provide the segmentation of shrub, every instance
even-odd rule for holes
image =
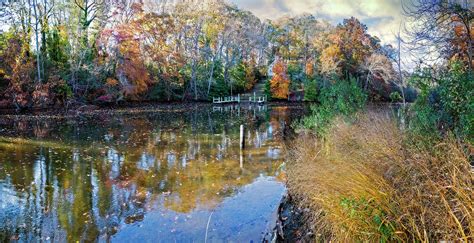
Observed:
[[[474,128],[474,79],[473,75],[466,71],[460,63],[453,62],[448,70],[444,71],[437,75],[425,70],[415,72],[410,81],[421,91],[417,100],[411,109],[411,113],[414,114],[410,126],[413,131],[419,135],[431,137],[438,137],[452,131],[460,138],[472,142],[474,138],[473,132]]]
[[[367,99],[367,94],[358,86],[357,82],[353,77],[348,80],[336,81],[335,83],[327,87],[322,87],[321,94],[319,100],[322,106],[326,106],[334,108],[334,111],[339,114],[348,115],[363,108],[365,106]]]
[[[324,140],[304,133],[291,151],[289,157],[293,159],[288,166],[288,185],[290,193],[301,203],[301,207],[309,208],[311,224],[317,238],[324,241],[345,242],[373,242],[410,241],[414,242],[447,241],[469,241],[474,239],[474,203],[473,184],[474,178],[468,156],[456,141],[448,136],[443,140],[430,147],[414,146],[391,118],[390,111],[378,111],[360,112],[350,124],[339,116],[328,130]]]
[[[441,108],[446,114],[446,118],[442,121],[460,137],[472,142],[474,138],[472,134],[474,130],[474,76],[469,72],[464,70],[461,63],[456,62],[451,65],[450,70],[443,75],[439,82],[439,92],[441,104]]]
[[[305,81],[304,92],[304,101],[317,101],[319,94],[318,82],[321,80],[314,78],[310,78]]]
[[[224,76],[222,71],[223,67],[221,62],[216,62],[214,71],[213,82],[214,82],[211,88],[209,98],[216,97],[221,97],[226,96],[230,94],[230,89],[229,85],[225,82]]]
[[[318,98],[319,104],[311,106],[311,114],[302,119],[302,121],[298,124],[300,128],[311,129],[320,135],[323,135],[335,116],[340,114],[346,116],[347,116],[363,108],[366,104],[367,96],[361,88],[357,84],[355,79],[352,78],[348,80],[337,81],[330,85],[321,89],[320,94]]]
[[[232,86],[233,86],[233,93],[239,93],[245,91],[247,82],[246,77],[246,67],[244,63],[240,62],[230,70]]]
[[[303,84],[305,84],[309,78],[306,74],[304,69],[302,65],[299,63],[289,63],[287,73],[288,73],[288,77],[290,81],[290,85],[289,89],[291,93],[292,92],[300,90]]]
[[[441,114],[435,107],[430,105],[429,99],[424,96],[420,96],[417,100],[410,108],[410,119],[408,127],[410,131],[412,136],[416,137],[416,139],[423,143],[427,141],[437,141],[441,138],[438,127],[440,120]]]

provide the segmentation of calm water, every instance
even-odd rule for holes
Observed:
[[[0,241],[16,240],[23,241],[103,241],[130,242],[140,240],[146,242],[201,242],[230,241],[241,242],[260,241],[273,226],[278,205],[285,188],[282,182],[284,175],[282,170],[284,161],[282,149],[291,136],[290,124],[303,113],[301,108],[277,107],[218,109],[211,106],[200,105],[195,107],[179,107],[170,111],[155,109],[143,111],[127,110],[113,112],[99,112],[93,116],[70,120],[48,118],[0,117]],[[246,148],[241,152],[239,144],[239,127],[242,123],[246,126]]]

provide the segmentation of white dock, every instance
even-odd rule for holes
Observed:
[[[213,99],[213,103],[216,104],[236,103],[255,103],[262,104],[267,102],[268,101],[266,96],[256,96],[255,92],[253,96],[250,95],[246,100],[243,96],[242,98],[240,94],[238,96],[218,97],[214,97]]]

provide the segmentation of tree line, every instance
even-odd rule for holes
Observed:
[[[389,100],[397,98],[405,100],[406,75],[400,66],[400,48],[382,44],[379,38],[368,34],[366,26],[354,17],[345,20],[336,27],[311,15],[286,17],[273,21],[262,21],[253,14],[220,0],[206,1],[199,3],[185,1],[165,8],[160,5],[131,0],[19,0],[4,2],[0,13],[1,21],[10,28],[0,35],[0,91],[0,106],[15,107],[19,109],[57,105],[62,106],[91,103],[111,103],[125,101],[150,101],[209,100],[216,96],[232,95],[249,91],[259,82],[265,82],[268,95],[276,99],[291,99],[292,95],[299,93],[308,101],[315,101],[325,86],[352,79],[373,99]],[[460,40],[450,43],[450,48],[443,54],[467,62],[472,55],[472,45],[466,45],[461,41],[470,30],[463,32],[462,26],[453,28]],[[464,23],[462,17],[451,20]]]

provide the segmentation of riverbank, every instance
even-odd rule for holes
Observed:
[[[312,102],[300,102],[278,101],[273,101],[262,104],[239,103],[231,104],[213,104],[209,102],[201,102],[130,102],[119,104],[99,105],[84,105],[69,107],[56,107],[58,108],[51,107],[40,109],[38,108],[18,111],[14,109],[0,109],[0,116],[32,116],[55,117],[71,117],[96,113],[107,112],[125,112],[123,111],[132,112],[133,110],[141,112],[149,110],[150,111],[154,110],[159,111],[167,111],[172,112],[192,108],[207,107],[211,106],[220,107],[240,105],[242,106],[246,105],[259,106],[265,105],[266,106],[282,106],[293,107],[309,105]]]
[[[310,232],[316,240],[341,242],[348,241],[439,241],[445,240],[462,241],[470,241],[474,239],[474,174],[471,165],[473,150],[469,145],[461,144],[448,136],[440,142],[423,143],[421,138],[415,137],[403,130],[402,125],[395,120],[390,112],[378,110],[361,112],[348,120],[340,118],[335,119],[324,137],[317,137],[311,134],[302,134],[289,152],[289,160],[287,167],[288,179],[287,184],[289,193],[294,199],[289,206],[283,202],[280,218],[287,218],[286,210],[294,211],[294,222],[285,223],[289,226],[283,235],[289,235],[294,224],[302,227],[303,237]],[[304,224],[301,225],[301,213],[293,208],[302,208]],[[301,235],[294,235],[298,241]]]
[[[288,194],[286,194],[281,201],[278,210],[278,217],[275,228],[273,232],[273,237],[274,241],[279,242],[308,242],[314,239],[314,235],[308,223],[309,221],[308,217],[310,212],[309,208],[302,208],[297,204],[298,200],[293,198]]]

